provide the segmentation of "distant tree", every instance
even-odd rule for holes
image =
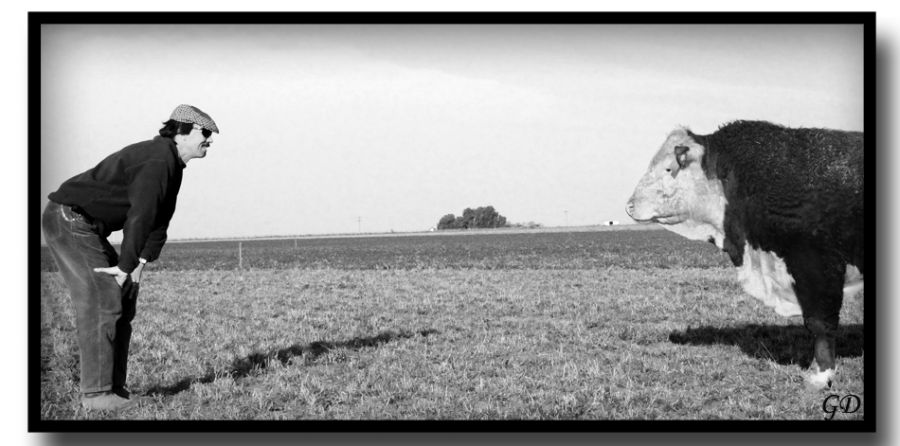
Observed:
[[[475,224],[475,211],[470,208],[466,208],[463,212],[462,216],[457,219],[457,228],[467,229],[476,227]]]
[[[448,214],[441,218],[436,229],[459,229],[482,228],[491,228],[508,227],[507,219],[496,211],[493,206],[486,206],[474,209],[470,208],[465,208],[461,216],[454,216],[454,214]]]
[[[475,227],[484,228],[494,228],[507,226],[506,223],[506,218],[501,215],[491,206],[487,206],[485,207],[480,207],[475,210]]]
[[[438,230],[448,229],[452,229],[456,228],[455,223],[457,218],[452,214],[447,214],[440,219],[437,226]]]

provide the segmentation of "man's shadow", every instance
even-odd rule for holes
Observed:
[[[243,358],[236,358],[229,369],[224,372],[212,371],[201,377],[191,377],[185,378],[172,385],[154,386],[145,392],[146,396],[162,395],[171,396],[189,389],[191,385],[198,383],[203,384],[211,383],[220,377],[227,376],[237,380],[266,369],[274,360],[286,365],[294,357],[304,357],[304,364],[310,364],[323,355],[334,349],[343,348],[357,350],[368,347],[376,347],[395,340],[410,338],[418,335],[426,337],[440,332],[433,329],[426,329],[415,332],[389,330],[370,337],[361,337],[339,342],[318,341],[305,345],[295,344],[286,348],[265,352],[255,352]]]
[[[669,336],[670,343],[688,345],[713,345],[717,344],[738,346],[746,354],[751,357],[770,360],[782,365],[791,365],[796,364],[806,367],[812,362],[814,336],[804,327],[799,325],[787,326],[749,324],[735,327],[715,327],[707,326],[672,332]],[[840,325],[836,339],[836,357],[860,357],[864,350],[864,333],[862,324]]]

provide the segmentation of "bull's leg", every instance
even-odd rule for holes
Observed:
[[[794,278],[794,289],[803,314],[805,327],[815,336],[814,347],[814,362],[811,366],[807,381],[812,386],[816,388],[830,387],[835,373],[835,341],[839,324],[839,315],[843,297],[843,282],[846,264],[837,259],[815,249],[798,249],[785,259],[788,270]]]
[[[807,378],[808,383],[815,388],[830,388],[832,383],[835,371],[835,339],[838,326],[838,317],[836,314],[826,320],[818,316],[806,317],[804,321],[807,328],[815,336],[814,347],[814,363],[811,367],[810,374]]]

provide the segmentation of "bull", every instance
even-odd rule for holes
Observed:
[[[814,128],[789,128],[764,121],[736,121],[724,125],[709,135],[698,135],[683,127],[672,131],[654,157],[627,204],[626,211],[636,222],[655,222],[687,238],[712,242],[724,251],[738,269],[737,278],[746,293],[758,299],[782,316],[802,316],[805,327],[814,335],[814,360],[805,379],[816,388],[830,387],[835,373],[835,341],[842,301],[862,291],[864,266],[864,134],[859,132]]]

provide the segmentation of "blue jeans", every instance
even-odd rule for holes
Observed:
[[[94,272],[92,268],[115,266],[118,262],[118,254],[105,237],[98,234],[97,227],[84,216],[73,211],[71,207],[51,202],[45,208],[42,218],[42,227],[46,242],[59,269],[60,275],[68,287],[75,311],[80,361],[81,392],[86,393],[112,391],[127,397],[125,387],[128,351],[132,332],[131,322],[135,315],[139,284],[132,282],[130,275],[120,288],[113,276]]]

